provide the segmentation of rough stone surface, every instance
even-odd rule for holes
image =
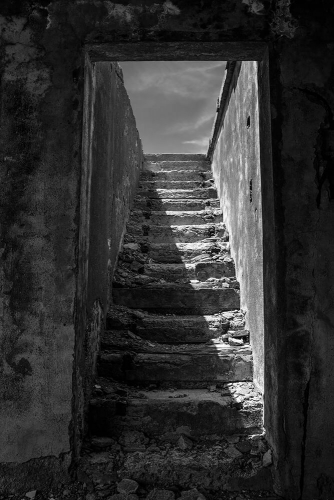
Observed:
[[[131,493],[135,493],[137,491],[139,484],[134,481],[130,479],[122,479],[117,485],[117,489],[119,493],[123,493],[123,494],[127,495]]]

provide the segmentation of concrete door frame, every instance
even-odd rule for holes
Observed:
[[[269,87],[269,48],[267,44],[262,42],[249,42],[140,42],[118,43],[94,43],[86,44],[84,49],[86,62],[86,67],[94,63],[110,61],[180,61],[184,60],[191,61],[217,60],[224,61],[258,61],[259,124],[262,202],[263,220],[263,283],[264,305],[264,420],[267,438],[272,447],[277,460],[284,452],[282,448],[282,409],[279,403],[282,392],[282,378],[277,361],[279,349],[277,320],[277,308],[276,249],[274,194],[272,151],[271,144],[272,139],[271,130],[270,96]]]

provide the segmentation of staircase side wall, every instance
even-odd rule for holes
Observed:
[[[84,415],[95,373],[96,361],[99,350],[100,337],[109,303],[110,286],[130,209],[138,184],[139,174],[143,164],[143,151],[129,97],[123,83],[122,70],[117,62],[102,62],[92,63],[86,57],[86,70],[83,139],[83,165],[81,189],[81,209],[80,246],[79,255],[82,259],[78,287],[76,362],[74,397],[74,453],[79,456],[81,442],[84,431]]]
[[[254,379],[259,389],[263,392],[263,368],[264,364],[263,335],[264,325],[263,282],[262,216],[259,135],[259,122],[257,72],[258,63],[254,61],[237,62],[229,86],[229,91],[225,106],[223,122],[212,157],[212,168],[218,191],[225,222],[230,233],[231,254],[235,261],[237,277],[240,283],[240,291],[241,307],[246,313],[247,327],[250,331],[254,358]]]

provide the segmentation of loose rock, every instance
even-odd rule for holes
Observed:
[[[263,456],[262,462],[264,467],[267,467],[271,465],[272,463],[272,454],[271,450],[268,450]]]
[[[33,490],[31,491],[26,493],[25,496],[26,497],[32,500],[34,499],[37,493],[37,490]]]
[[[199,492],[195,487],[194,489],[185,491],[184,490],[181,494],[181,499],[184,500],[206,500],[205,496]]]
[[[117,484],[117,491],[120,493],[126,494],[135,493],[137,490],[139,485],[138,484],[136,481],[129,479],[123,479],[122,481]]]
[[[173,500],[175,499],[175,495],[173,491],[167,490],[163,490],[155,489],[151,491],[147,497],[146,500]]]

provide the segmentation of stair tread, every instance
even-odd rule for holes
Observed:
[[[209,290],[239,290],[238,282],[232,282],[232,286],[223,281],[224,282],[218,281],[202,282],[199,281],[194,283],[188,282],[176,282],[172,281],[156,282],[143,283],[142,285],[132,284],[129,283],[128,286],[116,287],[117,290],[121,289],[125,290],[127,289],[131,290],[134,288],[149,289],[153,291],[174,290],[184,290],[184,292],[192,291]]]
[[[162,189],[158,188],[149,190],[151,189],[138,188],[137,195],[141,196],[145,196],[151,199],[159,199],[194,198],[215,198],[216,192],[216,188],[212,187],[203,187],[205,188],[185,189]]]
[[[180,406],[184,404],[207,402],[216,404],[222,406],[226,406],[226,398],[240,399],[243,406],[247,406],[247,402],[251,402],[252,407],[257,409],[259,402],[263,400],[261,394],[256,391],[253,383],[248,381],[225,383],[222,388],[211,387],[205,388],[191,388],[183,389],[172,387],[163,389],[157,388],[143,388],[137,389],[112,382],[104,378],[97,378],[96,383],[103,393],[98,392],[93,398],[91,404],[96,406],[111,400],[117,400],[127,398],[128,404],[143,405],[159,405],[164,402],[174,406]]]
[[[145,160],[150,161],[172,161],[170,160],[179,161],[190,161],[194,160],[203,161],[208,161],[206,156],[205,154],[181,153],[146,153],[144,156]]]
[[[105,355],[107,350],[110,349],[114,352],[131,350],[137,353],[143,353],[174,356],[212,356],[213,354],[217,356],[246,355],[251,355],[251,349],[249,344],[245,344],[237,347],[225,343],[218,339],[214,339],[209,342],[198,344],[188,344],[190,343],[172,345],[155,342],[142,339],[140,336],[126,330],[113,330],[109,332],[105,332],[102,336],[103,355]]]

